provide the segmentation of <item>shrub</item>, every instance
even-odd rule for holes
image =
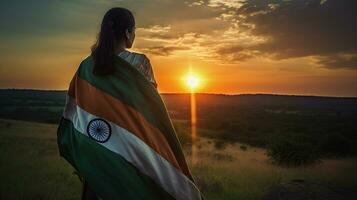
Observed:
[[[312,164],[320,160],[320,154],[316,145],[313,144],[313,142],[297,137],[299,136],[292,137],[288,137],[280,137],[271,142],[268,148],[267,153],[271,160],[275,163],[280,165],[291,166],[298,166]]]
[[[215,140],[214,145],[214,147],[218,150],[223,150],[226,146],[227,145],[225,141],[221,140]]]
[[[246,151],[247,150],[247,146],[245,145],[240,145],[240,149],[243,151]]]
[[[214,153],[213,156],[214,159],[218,161],[233,161],[234,159],[234,157],[232,155],[219,153]]]

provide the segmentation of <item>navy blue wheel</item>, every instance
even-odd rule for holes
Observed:
[[[90,138],[100,143],[104,143],[109,140],[109,139],[111,135],[111,127],[109,123],[102,119],[97,118],[92,120],[88,123],[87,130],[87,132]]]

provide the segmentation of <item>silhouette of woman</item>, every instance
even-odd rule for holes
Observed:
[[[96,43],[92,47],[92,55],[95,61],[93,73],[97,75],[106,75],[114,72],[113,56],[118,56],[122,58],[138,69],[157,89],[157,84],[150,61],[146,55],[126,50],[126,48],[131,48],[135,38],[135,30],[136,30],[134,17],[131,11],[125,8],[116,7],[107,11],[103,18],[100,31]],[[94,192],[88,185],[84,179],[83,185],[82,198],[83,200],[98,199]]]
[[[107,199],[145,199],[152,200],[161,199],[174,200],[202,200],[203,198],[190,171],[178,137],[163,100],[157,89],[157,85],[149,59],[143,54],[128,51],[126,48],[131,48],[135,37],[135,21],[133,15],[128,9],[117,7],[108,10],[102,21],[101,29],[96,42],[92,47],[91,55],[84,59],[79,66],[71,81],[66,98],[66,103],[57,133],[57,139],[60,155],[66,159],[77,171],[83,182],[82,200]]]

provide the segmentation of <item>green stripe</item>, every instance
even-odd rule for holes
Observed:
[[[57,133],[58,135],[57,140],[61,156],[62,156],[75,167],[78,172],[86,179],[97,195],[104,199],[133,199],[131,200],[142,199],[154,200],[161,199],[174,199],[173,197],[146,175],[140,172],[137,168],[127,161],[121,156],[107,149],[89,138],[75,129],[72,122],[66,119],[62,118]]]
[[[160,95],[153,85],[146,78],[139,70],[123,59],[117,56],[116,63],[115,62],[117,70],[114,75],[100,76],[96,76],[92,73],[93,65],[93,61],[91,55],[81,62],[78,71],[78,76],[83,79],[89,82],[90,84],[115,98],[132,107],[142,114],[146,119],[149,122],[156,127],[162,132],[172,149],[179,164],[183,168],[187,168],[187,166],[182,149],[181,145],[178,139],[171,120],[168,114],[166,106]],[[192,175],[188,177],[193,181]]]

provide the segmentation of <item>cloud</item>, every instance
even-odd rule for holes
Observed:
[[[203,5],[204,5],[204,1],[202,0],[197,0],[199,1],[195,1],[191,2],[185,1],[185,5],[186,4],[190,7],[198,6]]]
[[[196,3],[195,6],[213,7],[224,11],[215,18],[230,24],[227,29],[220,29],[221,35],[210,34],[208,38],[219,37],[219,42],[214,46],[208,45],[216,50],[216,58],[223,60],[236,61],[240,62],[255,57],[263,57],[275,60],[310,57],[314,58],[315,64],[321,66],[332,69],[335,68],[342,68],[357,69],[357,63],[355,62],[357,58],[357,22],[357,1],[351,0],[298,0],[294,1],[282,0],[238,0],[226,1],[208,0],[210,1]]]
[[[141,29],[141,31],[151,33],[166,33],[170,31],[171,27],[170,25],[167,26],[153,25],[147,28],[138,28],[139,32]]]
[[[357,55],[357,29],[357,1],[351,0],[223,0],[188,0],[184,1],[164,0],[153,0],[149,2],[144,0],[131,1],[127,0],[117,1],[99,1],[89,0],[67,1],[51,1],[42,2],[35,0],[36,3],[24,3],[17,0],[0,2],[0,20],[1,36],[0,41],[9,41],[6,46],[14,46],[27,43],[36,49],[35,41],[39,38],[50,38],[49,41],[55,41],[63,35],[83,37],[80,49],[89,49],[90,44],[85,44],[90,40],[94,41],[102,16],[109,7],[120,6],[126,7],[133,11],[137,21],[137,36],[134,49],[160,56],[170,56],[179,53],[193,56],[198,59],[211,60],[220,63],[232,63],[246,61],[253,58],[262,57],[278,61],[283,59],[313,57],[316,65],[331,69],[338,68],[357,69],[356,61]],[[69,47],[73,41],[68,40]],[[0,49],[1,53],[7,50]]]
[[[317,64],[330,68],[352,68],[357,69],[357,63],[355,62],[357,58],[357,27],[354,25],[357,24],[357,2],[352,0],[328,0],[326,1],[314,0],[286,1],[266,0],[264,1],[246,1],[244,5],[235,10],[236,16],[243,15],[246,17],[238,19],[238,26],[247,27],[252,26],[249,30],[253,35],[266,38],[265,42],[254,45],[246,48],[255,51],[260,52],[260,55],[264,55],[276,60],[283,59],[313,56],[317,58]]]
[[[322,66],[324,67],[331,68],[345,68],[356,69],[357,63],[357,54],[337,54],[339,55],[326,56],[322,56],[318,58],[317,63]]]
[[[244,5],[245,1],[246,0],[209,0],[208,5],[208,6],[213,7],[222,7],[222,6],[230,8],[239,8]]]
[[[181,50],[188,50],[191,48],[187,47],[169,46],[153,46],[151,47],[145,47],[140,49],[141,51],[156,55],[165,56],[171,55],[173,52]]]

